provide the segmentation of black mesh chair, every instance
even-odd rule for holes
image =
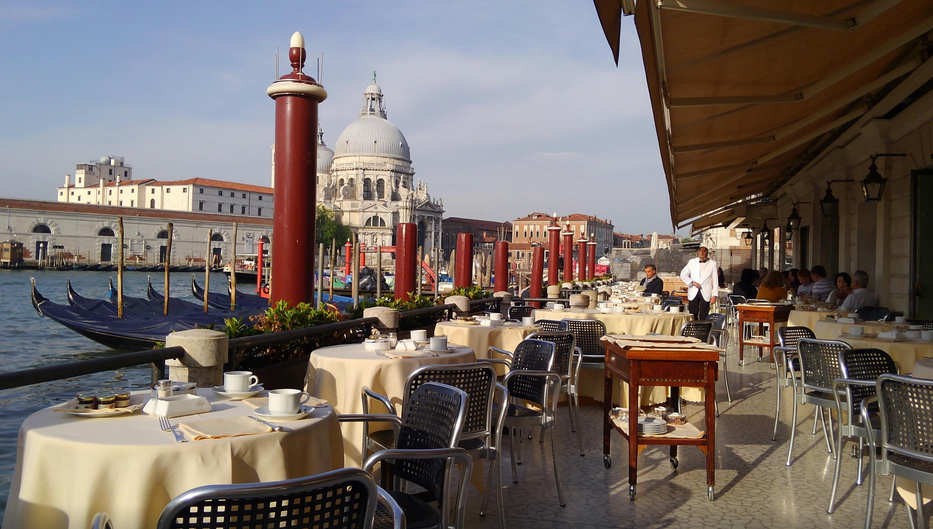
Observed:
[[[567,395],[571,427],[571,432],[577,432],[581,456],[585,456],[583,445],[582,430],[580,426],[579,397],[576,384],[579,376],[579,351],[575,346],[575,338],[572,332],[561,332],[549,333],[543,332],[529,334],[526,339],[538,339],[553,342],[556,348],[555,353],[554,369],[561,377],[560,393]],[[573,361],[576,356],[578,362]]]
[[[889,474],[915,482],[916,506],[916,527],[926,527],[922,511],[923,502],[921,484],[933,485],[933,381],[897,375],[880,375],[876,383],[876,397],[864,400],[861,407],[864,422],[871,421],[869,410],[876,400],[880,411],[881,424],[880,461],[876,462],[876,444],[872,437],[868,437],[871,462],[869,466],[869,486],[865,529],[871,528],[876,473]],[[908,507],[912,527],[915,523],[913,510]]]
[[[514,449],[514,438],[520,429],[539,427],[550,432],[552,459],[560,506],[565,506],[561,485],[554,433],[556,414],[561,377],[554,369],[556,350],[555,342],[533,339],[526,339],[519,343],[514,352],[510,370],[504,380],[510,396],[505,422],[508,429],[511,467],[513,482],[517,483],[517,461],[520,456]]]
[[[922,330],[933,330],[933,321],[919,320],[908,320],[910,324],[918,325],[922,325]]]
[[[520,321],[524,317],[532,317],[535,307],[528,305],[520,305],[518,306],[510,306],[508,309],[508,319],[513,320]]]
[[[775,388],[776,398],[776,407],[772,440],[775,440],[778,427],[781,405],[782,389],[792,387],[796,398],[797,393],[796,386],[797,374],[800,365],[796,362],[797,344],[801,338],[817,338],[812,330],[804,326],[778,327],[778,335],[780,346],[774,348],[775,360],[776,384]]]
[[[863,450],[865,442],[870,436],[880,440],[880,420],[876,403],[869,406],[869,421],[865,422],[861,413],[861,404],[864,400],[875,396],[876,381],[883,374],[897,374],[897,368],[891,357],[885,352],[878,349],[845,349],[839,352],[839,361],[842,377],[833,383],[833,393],[836,399],[836,405],[838,422],[835,466],[834,470],[832,490],[827,513],[832,514],[835,508],[835,501],[840,473],[843,443],[846,437],[857,437],[859,442],[858,458],[857,484],[862,485]]]
[[[410,374],[405,385],[404,395],[410,395],[420,386],[429,382],[442,383],[463,390],[469,397],[468,411],[458,446],[468,451],[474,459],[486,459],[490,464],[485,487],[486,493],[480,514],[485,515],[488,493],[493,487],[498,491],[497,500],[500,527],[505,527],[501,480],[501,439],[504,417],[504,407],[508,400],[508,393],[504,386],[496,384],[496,371],[488,361],[466,364],[433,364],[420,367]],[[368,433],[368,424],[364,424],[363,447],[372,452],[395,448],[396,434],[395,430],[384,430]],[[366,387],[361,389],[364,413],[369,413],[369,399],[379,401],[388,412],[394,414],[395,409],[389,398]],[[498,415],[493,413],[494,407],[499,411]]]
[[[726,391],[727,399],[730,404],[732,402],[727,359],[727,354],[729,345],[730,335],[727,329],[716,329],[714,321],[714,327],[711,331],[709,337],[709,343],[716,346],[719,350],[720,362],[720,370]],[[716,415],[719,416],[718,400],[716,403]]]
[[[682,306],[684,301],[680,298],[671,296],[666,298],[661,301],[661,306],[666,310],[673,306]]]
[[[567,330],[574,334],[576,347],[580,349],[581,355],[581,362],[580,368],[587,369],[603,369],[605,362],[605,353],[601,341],[602,337],[607,334],[606,328],[603,322],[596,320],[574,319],[566,319],[561,320],[567,324]]]
[[[309,477],[267,483],[234,485],[212,485],[195,488],[176,497],[164,508],[157,524],[157,529],[213,529],[274,526],[279,527],[325,527],[339,529],[368,529],[374,526],[378,502],[381,506],[380,523],[385,527],[404,527],[403,513],[390,494],[377,487],[369,474],[361,469],[347,468]],[[103,528],[112,526],[104,513],[99,513],[92,522]]]
[[[851,349],[850,345],[843,341],[802,338],[798,342],[798,359],[800,363],[801,376],[800,383],[801,391],[793,409],[792,428],[786,465],[791,466],[796,431],[797,411],[799,405],[812,404],[818,407],[818,413],[821,413],[824,438],[827,445],[828,452],[834,453],[824,417],[829,414],[829,431],[832,431],[832,417],[830,413],[822,414],[824,408],[829,409],[836,406],[836,398],[833,394],[833,385],[836,379],[843,378],[839,362],[840,353],[846,349]],[[839,458],[839,453],[833,455]]]
[[[472,457],[465,449],[457,447],[468,412],[468,396],[463,390],[444,384],[428,382],[421,385],[404,399],[401,418],[392,414],[348,414],[337,417],[342,422],[392,422],[396,431],[395,448],[379,451],[365,461],[363,469],[370,472],[377,463],[391,460],[395,478],[424,488],[428,501],[437,501],[438,509],[434,509],[421,497],[394,490],[389,492],[404,513],[407,526],[414,528],[448,528],[452,523],[457,527],[462,527],[469,481],[472,470]],[[454,509],[449,504],[454,464],[461,465]],[[451,521],[451,512],[456,513]]]
[[[859,318],[865,321],[884,321],[890,313],[889,309],[885,307],[866,306],[856,310]]]
[[[682,336],[696,338],[703,342],[708,342],[710,338],[710,334],[713,329],[713,322],[706,320],[708,321],[689,321],[684,323],[681,327],[679,334]]]
[[[721,331],[726,329],[727,319],[727,315],[724,313],[709,313],[706,320],[713,322],[713,330],[717,330]]]
[[[536,320],[535,325],[541,328],[542,331],[547,332],[565,332],[568,330],[567,325],[565,321],[553,320]]]

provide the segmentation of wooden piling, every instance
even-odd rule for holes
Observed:
[[[124,231],[123,218],[118,216],[119,247],[118,248],[118,268],[117,272],[118,286],[118,318],[123,318],[124,314],[123,287],[124,254]]]
[[[210,284],[210,274],[211,266],[210,268],[211,248],[213,230],[209,228],[207,240],[207,248],[205,260],[205,283],[204,290],[203,309],[205,313],[208,313],[209,306],[208,304],[208,300]]]
[[[163,314],[168,316],[169,308],[170,286],[170,268],[173,232],[173,223],[167,223],[167,229],[168,235],[166,247],[166,254],[164,266],[164,303]]]
[[[231,267],[230,286],[231,284],[230,295],[231,303],[230,310],[236,310],[236,269],[237,247],[237,235],[238,223],[234,221],[233,226],[233,235],[232,233],[233,241],[232,246]]]

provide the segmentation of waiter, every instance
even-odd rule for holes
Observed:
[[[716,302],[719,289],[718,278],[718,266],[716,261],[708,258],[709,251],[707,247],[701,246],[697,253],[697,257],[689,260],[687,264],[683,269],[680,276],[683,281],[688,287],[689,311],[697,320],[705,320],[709,313],[710,304]]]

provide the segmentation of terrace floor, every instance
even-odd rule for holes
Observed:
[[[821,431],[811,436],[813,407],[802,407],[800,412],[793,467],[785,466],[790,425],[790,390],[782,404],[782,420],[775,443],[771,441],[774,406],[773,373],[766,362],[739,367],[732,357],[729,364],[733,403],[727,404],[721,381],[717,388],[721,411],[717,426],[716,500],[707,500],[704,455],[694,447],[680,447],[680,467],[674,472],[668,461],[668,447],[649,447],[640,455],[636,501],[628,501],[627,444],[617,432],[612,433],[612,469],[604,469],[602,453],[601,404],[591,402],[583,407],[585,458],[578,455],[576,434],[570,432],[567,408],[559,409],[557,438],[560,469],[567,507],[560,508],[550,463],[550,445],[525,439],[517,485],[511,482],[508,457],[502,462],[507,527],[511,529],[668,527],[743,528],[814,527],[858,528],[863,527],[868,485],[855,486],[856,460],[850,457],[852,442],[845,445],[836,512],[830,516],[826,510],[831,487],[834,459],[827,452]],[[875,501],[873,527],[910,527],[907,510],[902,500],[887,503],[892,478],[880,476]],[[497,528],[495,504],[490,497],[490,509],[485,518],[478,516],[482,496],[473,488],[467,505],[466,528]],[[688,404],[684,409],[692,423],[702,425],[702,407]]]

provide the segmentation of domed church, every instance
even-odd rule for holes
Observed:
[[[317,159],[317,183],[318,203],[334,210],[337,219],[357,232],[359,241],[369,247],[394,245],[395,225],[401,222],[412,222],[418,225],[418,245],[423,246],[426,256],[434,248],[440,245],[443,204],[441,199],[432,199],[428,192],[427,184],[421,180],[415,181],[409,145],[401,131],[388,120],[382,90],[377,84],[374,71],[373,82],[365,90],[359,119],[350,124],[339,136],[332,151],[324,142],[323,131],[319,131]]]

